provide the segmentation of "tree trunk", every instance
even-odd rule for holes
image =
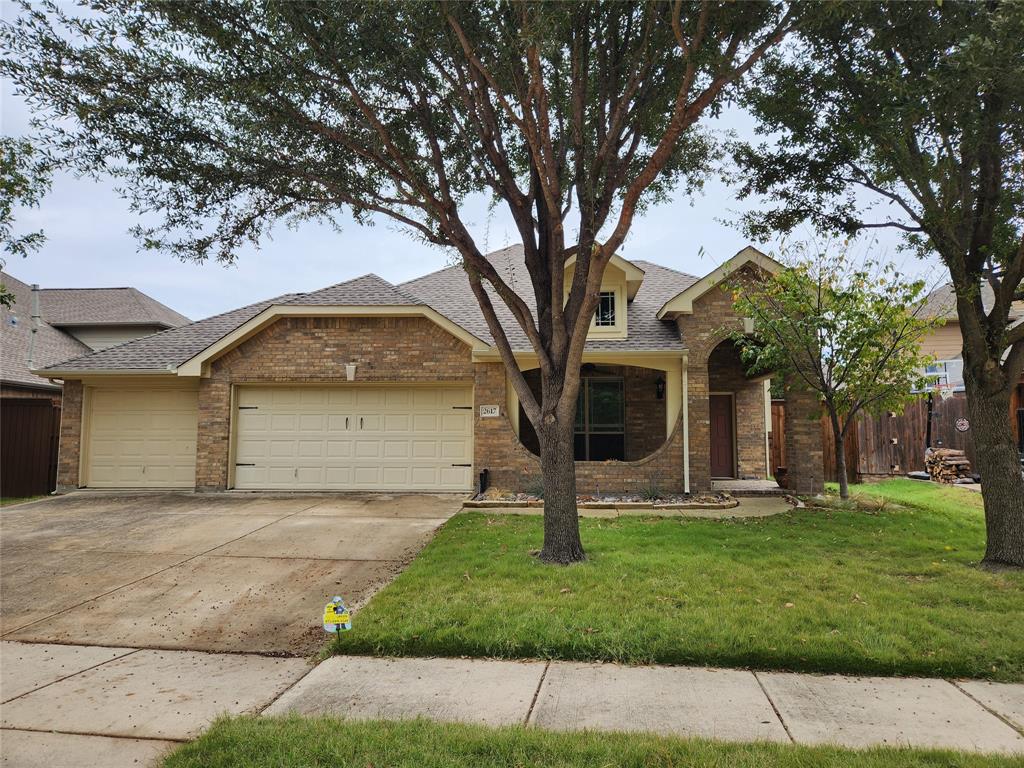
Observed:
[[[580,537],[578,515],[576,503],[576,485],[573,438],[573,421],[569,419],[567,424],[561,425],[556,422],[537,430],[544,490],[544,538],[540,558],[544,563],[567,564],[584,560],[585,556]]]
[[[841,499],[845,500],[849,498],[849,489],[846,464],[845,449],[845,434],[842,428],[838,415],[830,409],[829,414],[833,431],[835,458],[840,495]]]
[[[1000,388],[985,385],[978,381],[973,372],[965,365],[964,378],[971,423],[970,429],[974,440],[978,473],[981,477],[987,536],[985,557],[983,563],[987,565],[1024,567],[1024,483],[1019,456],[1014,440],[1009,418],[1010,396],[1014,381]]]

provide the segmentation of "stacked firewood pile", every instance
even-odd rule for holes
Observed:
[[[928,449],[925,458],[925,468],[933,481],[949,484],[971,480],[970,463],[964,451],[946,448]]]

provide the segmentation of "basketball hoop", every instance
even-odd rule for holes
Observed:
[[[949,400],[954,394],[954,390],[952,386],[948,384],[944,384],[936,382],[935,388],[940,397],[944,401]]]

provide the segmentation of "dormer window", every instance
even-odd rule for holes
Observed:
[[[616,326],[616,291],[601,291],[599,295],[599,302],[595,316],[595,326],[599,327],[612,328]]]

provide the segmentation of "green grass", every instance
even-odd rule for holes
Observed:
[[[336,652],[390,655],[546,658],[723,666],[889,675],[957,676],[1024,681],[1024,572],[992,573],[976,567],[983,554],[984,530],[980,498],[960,489],[935,489],[909,481],[893,481],[856,491],[915,505],[906,507],[887,504],[874,514],[853,510],[798,510],[771,518],[731,521],[654,518],[582,519],[581,530],[589,561],[569,567],[543,566],[530,553],[542,542],[541,518],[464,513],[452,518],[404,573],[355,615],[355,627],[331,647]]]
[[[7,507],[40,499],[47,498],[47,496],[41,495],[36,496],[20,497],[0,497],[0,507]]]
[[[555,733],[517,727],[494,729],[477,726],[432,723],[424,720],[397,722],[350,722],[320,718],[247,718],[222,719],[197,740],[178,749],[165,760],[165,768],[445,768],[590,768],[594,766],[642,768],[727,768],[1008,768],[1020,765],[1019,758],[972,755],[954,752],[883,748],[859,751],[836,748],[765,744],[726,744],[704,740],[667,738],[644,734],[582,733]]]

